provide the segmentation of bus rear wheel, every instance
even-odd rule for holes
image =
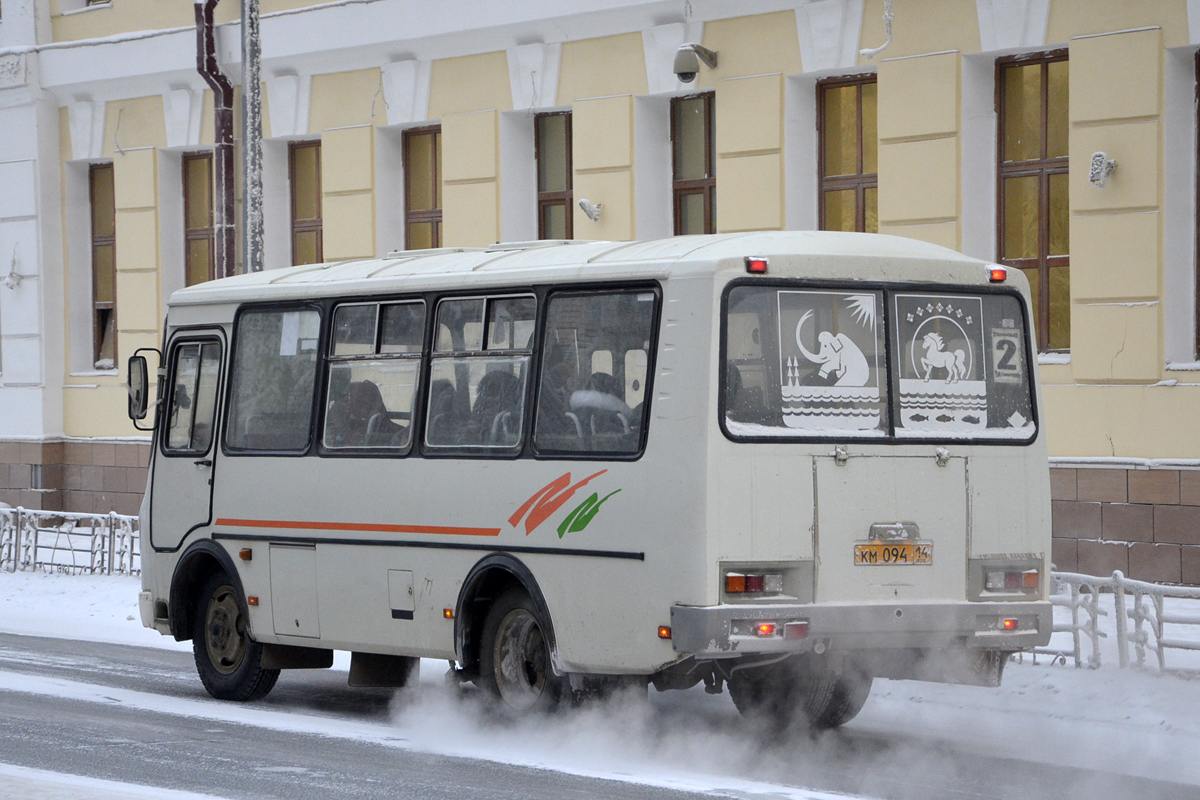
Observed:
[[[496,702],[498,708],[506,713],[521,714],[556,707],[562,696],[563,680],[552,671],[549,645],[545,634],[546,626],[537,608],[527,593],[519,589],[510,589],[498,597],[488,611],[482,628],[480,662],[480,682]]]
[[[232,580],[224,572],[217,572],[206,580],[198,597],[193,616],[193,652],[198,674],[207,691],[216,699],[246,701],[262,698],[272,689],[279,676],[279,670],[262,669],[262,646],[250,638],[241,600]]]
[[[851,664],[833,665],[827,661],[808,656],[798,656],[763,667],[740,669],[729,678],[730,694],[741,715],[750,720],[766,724],[777,731],[802,723],[815,730],[826,730],[839,727],[854,718],[865,704],[873,682],[872,677]]]

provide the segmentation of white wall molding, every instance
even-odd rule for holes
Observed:
[[[204,92],[188,89],[175,89],[163,93],[164,119],[168,148],[195,146],[199,145]]]
[[[679,22],[655,26],[642,31],[642,36],[649,95],[683,91],[689,87],[674,75],[674,57],[680,46],[685,43],[701,43],[703,36],[703,23],[697,22],[688,23]]]
[[[818,0],[798,6],[795,11],[802,65],[805,72],[852,68],[857,65],[859,45],[864,9],[864,0]]]
[[[977,15],[980,32],[981,50],[985,52],[1018,48],[1039,47],[1045,44],[1051,0],[976,0]]]
[[[303,136],[308,134],[311,93],[311,75],[280,75],[266,80],[268,110],[270,122],[271,138]]]
[[[106,105],[103,101],[79,100],[68,105],[68,120],[71,138],[73,160],[95,159],[101,157]]]
[[[383,64],[381,71],[385,103],[387,107],[387,120],[389,125],[413,123],[427,119],[431,79],[431,62],[427,60],[414,60],[410,59]]]
[[[526,110],[552,107],[556,105],[561,49],[561,44],[531,43],[507,49],[507,55],[513,110]]]

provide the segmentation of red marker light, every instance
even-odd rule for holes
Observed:
[[[664,640],[672,638],[672,632],[671,627],[667,626],[658,626],[657,630],[659,638]]]
[[[764,588],[764,575],[745,575],[745,592],[763,592]]]
[[[751,274],[766,274],[768,270],[768,260],[763,257],[745,257],[746,271]]]
[[[1007,268],[1000,266],[994,266],[989,269],[989,281],[995,283],[1004,282],[1007,278]]]
[[[1006,631],[1013,631],[1018,629],[1019,623],[1018,619],[1011,618],[1002,620],[1002,628]]]
[[[765,622],[755,625],[755,633],[760,637],[771,637],[776,635],[777,625],[775,622]]]

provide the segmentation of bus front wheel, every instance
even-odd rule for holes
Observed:
[[[553,673],[548,640],[545,635],[546,626],[537,608],[527,593],[519,589],[510,589],[499,596],[489,609],[482,628],[480,662],[480,678],[483,686],[503,710],[517,714],[538,710],[547,710],[557,705],[562,695],[562,679]]]
[[[873,682],[872,677],[851,664],[834,665],[811,656],[800,656],[763,667],[742,669],[733,673],[728,682],[731,696],[741,715],[750,720],[765,723],[776,729],[785,729],[800,722],[820,731],[841,726],[855,717],[865,704]]]
[[[262,669],[262,646],[250,638],[241,600],[231,578],[219,571],[207,579],[198,597],[193,616],[193,653],[198,673],[205,688],[215,699],[245,701],[262,698],[272,689],[279,676],[279,670]]]

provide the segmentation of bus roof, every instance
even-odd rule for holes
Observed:
[[[806,231],[774,231],[673,237],[668,239],[630,242],[592,241],[545,241],[497,244],[487,248],[452,248],[395,252],[382,259],[364,259],[299,266],[240,275],[187,287],[171,294],[171,306],[265,300],[281,300],[393,292],[398,293],[444,289],[451,280],[456,288],[496,286],[500,284],[667,278],[715,273],[718,262],[750,256],[785,257],[795,266],[780,275],[784,277],[818,276],[834,277],[825,270],[810,271],[803,266],[836,259],[863,259],[889,274],[890,279],[932,280],[933,274],[903,274],[905,264],[937,262],[954,275],[938,270],[943,280],[963,279],[956,267],[969,267],[971,276],[982,262],[947,248],[911,239],[889,235]]]

